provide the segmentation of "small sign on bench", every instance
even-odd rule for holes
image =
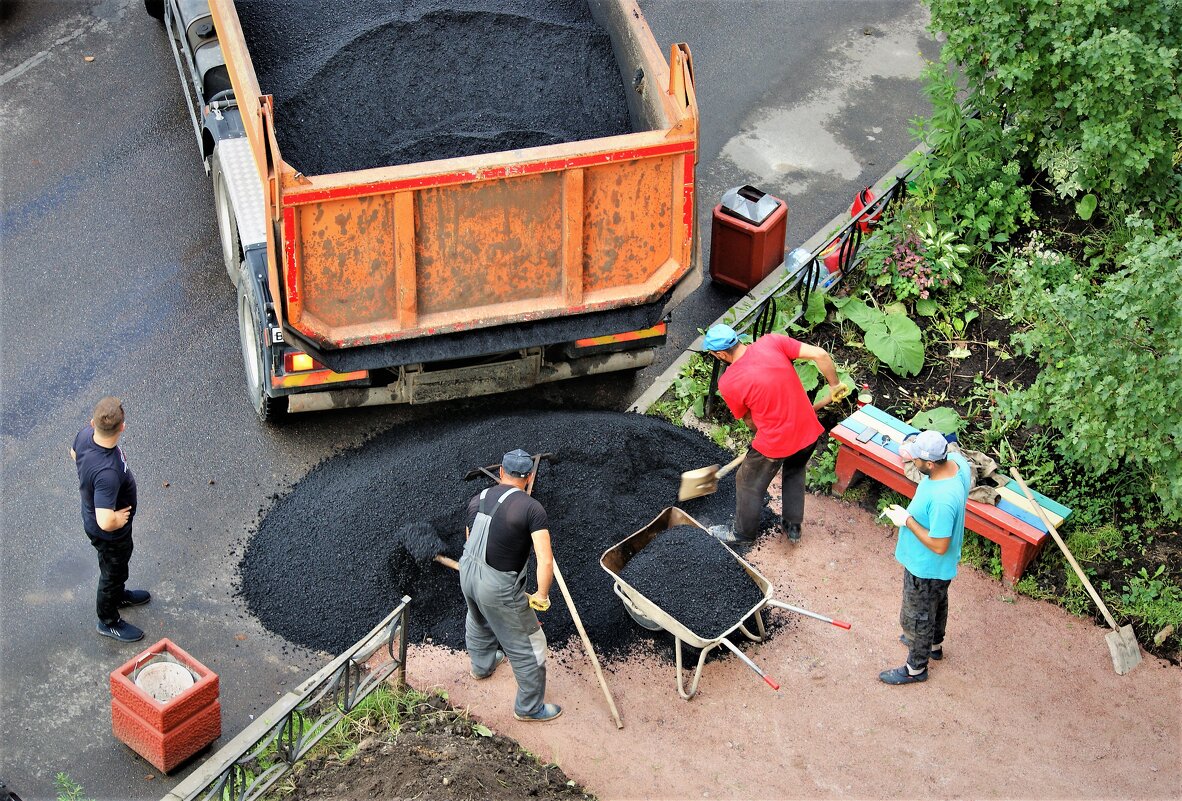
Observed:
[[[830,435],[840,443],[836,467],[837,480],[831,490],[836,494],[842,494],[858,474],[864,474],[908,497],[913,497],[917,485],[905,476],[899,446],[907,435],[919,432],[916,428],[871,405],[865,405],[831,430]],[[997,506],[973,500],[967,502],[965,524],[967,528],[999,544],[1004,579],[1014,584],[1038,554],[1049,537],[1047,529],[1030,502],[1011,479],[1007,485],[997,488],[1000,495]],[[1070,509],[1036,492],[1031,491],[1047,516],[1057,528],[1070,514]]]

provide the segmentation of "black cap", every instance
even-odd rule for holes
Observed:
[[[501,465],[505,472],[515,477],[524,478],[529,476],[533,468],[533,459],[528,453],[521,449],[516,449],[505,454],[503,457]]]

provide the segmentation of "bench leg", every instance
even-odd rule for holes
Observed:
[[[1021,577],[1028,564],[1034,559],[1040,549],[1028,542],[1013,537],[1000,544],[1003,573],[1003,580],[1012,587]]]
[[[857,465],[857,459],[850,449],[843,444],[839,447],[835,469],[837,479],[831,487],[832,494],[839,495],[845,492],[858,474]]]

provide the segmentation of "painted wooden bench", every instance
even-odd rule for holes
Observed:
[[[842,494],[858,474],[866,475],[908,497],[913,497],[917,485],[905,476],[903,463],[898,451],[903,438],[917,429],[871,405],[865,405],[828,432],[840,443],[836,465],[837,480],[832,487],[833,494]],[[1039,553],[1049,537],[1046,527],[1014,480],[1010,479],[1006,485],[997,488],[1000,496],[997,506],[971,500],[967,502],[965,527],[1000,545],[1004,580],[1012,584],[1019,579],[1028,565]],[[1056,529],[1070,514],[1070,509],[1032,490],[1036,500]],[[869,428],[874,434],[868,442],[859,442],[857,438]]]

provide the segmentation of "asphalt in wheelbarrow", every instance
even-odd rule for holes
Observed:
[[[298,645],[337,654],[350,646],[409,594],[412,599],[408,640],[463,649],[465,608],[456,572],[439,564],[396,558],[393,533],[406,524],[422,520],[436,527],[449,557],[460,558],[464,540],[464,513],[468,500],[492,482],[485,478],[463,480],[471,468],[497,463],[504,452],[519,447],[533,453],[554,452],[556,460],[541,462],[534,494],[548,511],[555,555],[590,638],[605,659],[624,656],[645,639],[671,658],[673,638],[664,632],[649,632],[634,622],[612,590],[613,579],[599,566],[603,551],[650,523],[665,507],[678,506],[704,525],[728,522],[734,513],[734,481],[723,481],[716,494],[678,504],[676,497],[682,470],[726,461],[727,452],[699,434],[647,416],[609,412],[525,411],[506,415],[443,416],[424,426],[396,428],[319,464],[268,509],[245,546],[239,567],[239,595],[267,629]],[[686,570],[677,579],[687,592],[735,595],[753,586],[749,576],[734,574],[734,586],[710,570]],[[551,592],[552,609],[540,616],[550,644],[556,649],[578,635],[556,585]],[[702,564],[717,547],[708,537],[698,537],[677,555],[689,564]],[[534,567],[531,559],[527,589],[534,589]]]
[[[619,574],[624,581],[667,614],[704,640],[714,640],[745,619],[763,599],[763,593],[732,554],[723,544],[701,529],[690,525],[678,525],[659,533],[627,562]]]

